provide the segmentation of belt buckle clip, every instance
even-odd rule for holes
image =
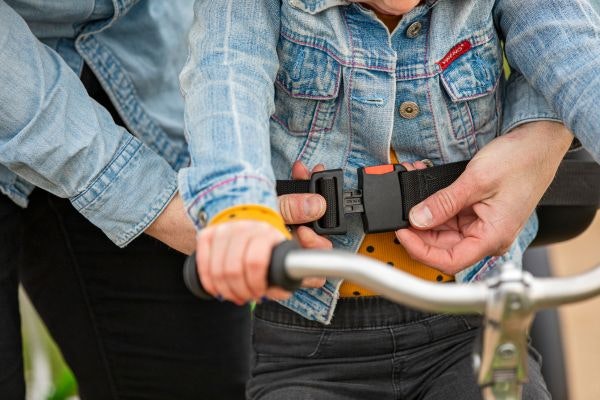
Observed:
[[[358,173],[358,182],[359,188],[362,192],[362,202],[364,209],[362,216],[365,233],[374,233],[394,231],[405,228],[410,226],[409,220],[404,218],[404,208],[401,184],[401,174],[408,170],[399,164],[389,164],[376,166],[359,168]]]
[[[313,173],[309,183],[309,193],[317,193],[325,197],[327,207],[325,215],[321,219],[312,222],[312,228],[317,234],[324,235],[330,235],[343,234],[347,233],[347,226],[344,209],[343,176],[343,169],[335,169],[333,170],[327,170]]]

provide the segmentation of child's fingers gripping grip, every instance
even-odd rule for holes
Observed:
[[[277,286],[289,291],[294,291],[300,287],[301,281],[290,278],[287,274],[285,261],[288,254],[292,251],[300,248],[297,242],[288,240],[276,246],[272,253],[269,268],[268,278],[270,286]],[[196,262],[196,254],[194,253],[186,258],[183,269],[183,276],[184,282],[189,291],[197,297],[204,300],[215,299],[202,286],[201,279]]]

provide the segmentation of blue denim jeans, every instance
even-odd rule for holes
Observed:
[[[482,317],[477,315],[457,316],[424,313],[395,304],[379,297],[340,299],[331,325],[326,326],[305,319],[273,302],[258,306],[255,312],[253,335],[253,362],[251,376],[247,388],[247,398],[253,400],[287,400],[312,399],[343,400],[388,399],[469,400],[482,398],[472,367],[472,348],[480,332]],[[529,362],[529,383],[524,386],[523,399],[537,400],[550,398],[540,371],[540,356],[530,347]]]

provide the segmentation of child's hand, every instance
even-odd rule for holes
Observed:
[[[290,296],[289,292],[275,288],[271,289],[267,288],[267,271],[272,249],[286,238],[278,229],[265,222],[250,220],[238,220],[207,227],[198,234],[197,247],[197,263],[203,286],[207,292],[219,299],[228,300],[240,305],[252,300],[259,301],[266,296],[276,299],[284,299]]]
[[[223,223],[205,228],[198,235],[196,260],[203,287],[209,294],[221,300],[229,300],[239,305],[244,304],[251,300],[260,302],[265,298],[277,300],[284,300],[290,297],[291,293],[280,288],[274,287],[269,288],[267,282],[268,266],[273,248],[287,238],[280,231],[266,222],[250,220],[241,220]],[[331,242],[315,234],[311,229],[304,227],[298,235],[299,241],[304,248],[331,248]],[[315,288],[323,286],[325,278],[305,278],[301,286]]]
[[[260,301],[265,297],[282,301],[292,294],[279,288],[267,288],[268,265],[273,248],[286,238],[281,232],[266,222],[250,220],[241,220],[223,223],[205,228],[198,234],[197,245],[197,263],[203,286],[208,293],[220,299],[226,299],[240,305],[252,300]],[[285,223],[296,224],[311,222],[310,215],[314,214],[313,220],[322,217],[326,207],[324,199],[319,195],[294,194],[279,197],[279,204]],[[295,231],[295,236],[303,248],[331,249],[332,245],[328,239],[318,235],[309,227],[301,226]],[[298,162],[293,166],[292,175],[294,179],[309,179],[311,173],[302,163]],[[303,281],[302,287],[321,287],[325,282],[325,278],[308,278]],[[312,172],[322,170],[324,166],[317,166]],[[311,200],[310,204],[304,203]]]

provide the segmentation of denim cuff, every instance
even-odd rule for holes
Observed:
[[[274,182],[265,177],[250,175],[235,175],[223,177],[217,181],[210,183],[200,192],[194,191],[194,168],[185,168],[179,171],[179,188],[188,214],[198,229],[205,227],[216,215],[229,208],[247,204],[258,204],[271,208],[279,213]]]
[[[87,189],[75,197],[70,199],[76,209],[95,225],[102,229],[109,239],[119,246],[124,247],[143,232],[160,214],[177,192],[177,178],[176,173],[167,162],[134,137],[128,136],[123,142],[115,156],[111,161],[93,181]]]
[[[504,113],[501,134],[505,134],[520,125],[530,122],[545,120],[562,122],[558,115],[547,102],[543,96],[532,87],[529,84],[519,72],[513,72],[506,85],[504,102]]]
[[[0,193],[5,195],[11,199],[14,203],[23,208],[27,208],[29,201],[28,196],[29,196],[35,187],[35,186],[18,176],[3,165],[0,164]]]

